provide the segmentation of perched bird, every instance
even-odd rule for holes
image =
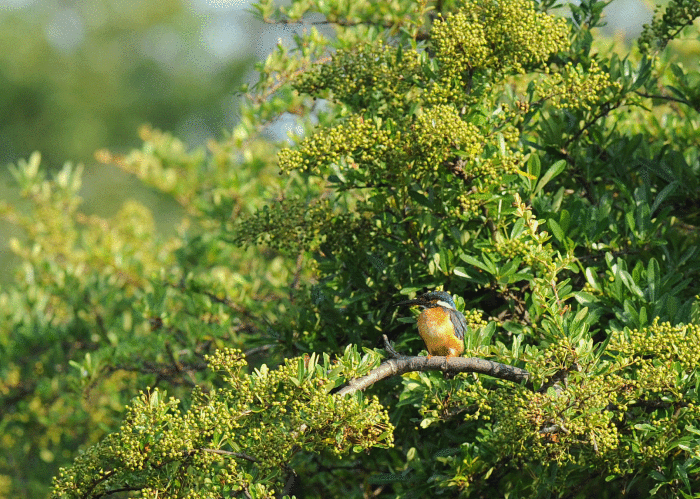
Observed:
[[[417,305],[423,308],[417,320],[419,333],[426,345],[430,356],[460,356],[464,351],[463,337],[467,327],[465,318],[462,313],[456,310],[455,304],[450,294],[442,291],[432,291],[424,294],[412,300],[403,301],[395,304],[395,306],[404,305]]]

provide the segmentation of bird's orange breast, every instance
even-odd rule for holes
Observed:
[[[424,309],[417,320],[419,333],[425,343],[430,355],[441,356],[458,356],[462,354],[464,350],[463,341],[455,336],[454,327],[452,323],[448,312],[440,307],[433,307]]]

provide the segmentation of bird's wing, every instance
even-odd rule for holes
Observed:
[[[467,327],[465,318],[461,312],[454,310],[449,309],[450,318],[454,327],[455,336],[460,339],[461,341],[464,337]]]

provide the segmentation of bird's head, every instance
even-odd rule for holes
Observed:
[[[443,291],[432,291],[421,295],[414,299],[395,303],[394,306],[405,305],[417,305],[424,308],[441,307],[456,310],[455,304],[450,294]]]

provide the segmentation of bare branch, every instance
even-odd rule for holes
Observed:
[[[294,486],[297,476],[296,472],[289,466],[284,467],[288,475],[288,477],[285,483],[283,490],[279,493],[277,497],[281,497],[280,498],[289,496],[291,491]]]
[[[440,371],[452,375],[465,372],[472,372],[489,375],[497,378],[518,383],[525,382],[530,379],[530,373],[524,369],[475,357],[470,358],[435,356],[431,357],[403,356],[397,354],[391,347],[390,354],[396,357],[386,361],[366,375],[351,381],[336,394],[340,396],[345,396],[365,389],[371,385],[385,378],[415,371]],[[385,337],[385,343],[389,346]]]
[[[666,95],[656,94],[650,94],[643,92],[635,91],[636,94],[642,97],[647,98],[661,100],[665,100],[680,103],[693,107],[691,103],[686,99],[682,99]]]

